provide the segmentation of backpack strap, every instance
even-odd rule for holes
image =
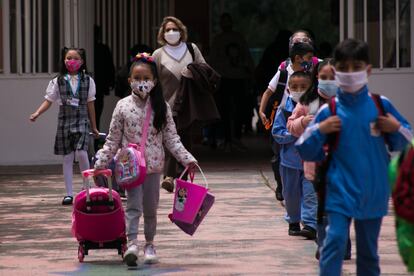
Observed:
[[[279,71],[280,73],[279,78],[275,91],[270,97],[268,101],[268,103],[265,110],[266,117],[270,118],[269,119],[269,123],[265,125],[265,129],[270,129],[273,123],[274,118],[276,114],[277,109],[281,102],[283,98],[285,89],[287,84],[288,73],[287,70],[281,70]]]
[[[186,43],[187,48],[190,53],[192,57],[193,61],[195,61],[195,52],[193,47],[191,43],[187,42]]]
[[[146,115],[144,123],[143,129],[140,146],[140,149],[141,155],[142,153],[145,159],[145,148],[148,135],[148,130],[152,113],[152,108],[150,98],[149,100],[148,106],[147,108]]]
[[[327,143],[328,147],[328,151],[331,152],[335,150],[339,144],[340,132],[334,132],[336,133],[329,134],[328,137],[328,141]],[[332,97],[329,101],[329,109],[332,117],[333,116],[337,115],[336,97]]]
[[[286,61],[283,61],[280,65],[279,67],[280,71],[287,69],[286,68]]]
[[[373,93],[370,93],[370,95],[376,106],[378,111],[381,116],[385,116],[386,114],[385,107],[384,109],[383,103],[381,99],[381,95]]]
[[[372,99],[373,100],[378,111],[379,115],[384,116],[386,116],[386,112],[384,107],[383,102],[381,98],[381,95],[373,93],[371,93],[369,94]],[[391,145],[389,141],[388,136],[387,137],[386,133],[382,133],[382,134],[387,145]]]

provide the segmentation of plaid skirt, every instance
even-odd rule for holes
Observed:
[[[80,150],[88,150],[89,138],[89,134],[90,130],[89,121],[88,117],[79,120],[79,116],[59,116],[57,130],[55,139],[54,152],[57,155],[67,155],[73,151]],[[67,115],[69,113],[64,113]],[[81,118],[84,116],[80,116]]]

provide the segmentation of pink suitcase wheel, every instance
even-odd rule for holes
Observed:
[[[84,249],[82,245],[79,245],[78,250],[78,258],[79,262],[83,262],[84,260],[85,254]]]

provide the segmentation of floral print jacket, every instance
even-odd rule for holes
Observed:
[[[118,101],[113,113],[108,136],[102,149],[98,151],[95,165],[95,169],[101,169],[106,168],[120,147],[126,147],[130,143],[140,144],[147,107],[150,102],[149,97],[144,100],[132,93],[131,95]],[[165,155],[163,144],[182,165],[186,166],[193,162],[197,161],[183,146],[177,133],[170,106],[167,104],[166,122],[161,132],[158,132],[153,125],[154,113],[151,116],[145,150],[145,155],[147,170],[148,174],[155,173],[159,173],[163,172]]]

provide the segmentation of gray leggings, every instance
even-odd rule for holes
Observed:
[[[157,217],[157,211],[160,193],[160,178],[161,174],[157,173],[157,174],[148,174],[143,184],[137,187],[127,191],[126,223],[126,233],[129,241],[137,239],[139,221],[142,214],[144,214],[144,228],[145,240],[148,242],[152,242],[156,233]]]

